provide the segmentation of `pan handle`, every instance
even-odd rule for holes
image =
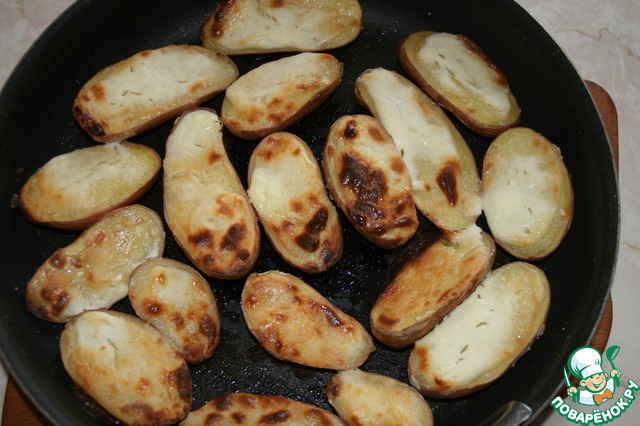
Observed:
[[[484,421],[480,423],[480,426],[519,426],[525,423],[532,416],[532,411],[530,407],[525,404],[518,401],[510,401],[499,408],[488,417]]]

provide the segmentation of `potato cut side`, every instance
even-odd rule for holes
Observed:
[[[177,116],[182,112],[206,101],[223,91],[238,77],[238,70],[234,62],[225,55],[200,46],[182,45],[170,45],[153,50],[145,50],[100,71],[83,86],[76,97],[72,110],[77,121],[96,141],[105,142],[124,140]]]
[[[560,245],[570,226],[573,216],[573,189],[571,180],[558,148],[537,132],[527,128],[515,128],[507,131],[494,140],[485,154],[483,165],[483,207],[489,228],[496,242],[512,255],[522,260],[537,260],[548,256]]]
[[[370,313],[371,328],[374,336],[390,347],[401,348],[415,342],[426,334],[472,292],[492,267],[495,257],[495,244],[490,236],[474,225],[465,230],[447,237],[427,238],[415,248],[411,247],[386,288],[377,299]]]
[[[27,218],[34,222],[61,229],[81,230],[86,228],[101,218],[107,212],[134,202],[147,192],[158,176],[161,165],[161,157],[151,148],[143,145],[127,142],[106,144],[79,149],[57,156],[50,160],[29,178],[19,193],[19,206]]]
[[[470,394],[492,383],[510,369],[543,331],[550,303],[550,288],[544,272],[536,266],[523,262],[513,262],[490,272],[477,289],[446,318],[428,334],[416,343],[409,360],[409,375],[411,384],[424,394],[431,397],[448,398]]]
[[[270,271],[263,273],[254,273],[247,278],[241,297],[242,310],[248,328],[265,350],[278,359],[312,367],[339,370],[344,370],[358,367],[364,363],[375,348],[371,337],[359,322],[333,305],[317,291],[299,278],[277,271]]]
[[[383,125],[392,137],[402,156],[411,177],[415,202],[418,209],[438,227],[444,230],[461,230],[475,223],[481,212],[480,181],[474,157],[466,142],[439,106],[434,103],[422,90],[398,73],[381,68],[366,70],[356,81],[356,97]]]
[[[411,178],[399,152],[391,137],[379,121],[372,117],[364,115],[342,116],[332,125],[324,147],[322,164],[327,186],[333,199],[356,229],[369,240],[375,244],[386,249],[393,249],[402,245],[415,234],[418,226],[418,219],[412,192]]]
[[[184,418],[190,412],[192,401],[192,382],[186,362],[168,341],[152,325],[134,316],[114,311],[98,310],[83,312],[65,326],[60,338],[60,350],[64,367],[76,386],[95,403],[124,424],[147,425],[171,425]]]
[[[138,316],[155,326],[175,347],[190,365],[198,365],[212,356],[219,342],[220,334],[220,317],[215,297],[208,282],[194,269],[187,265],[177,261],[165,258],[154,258],[146,261],[134,270],[131,276],[129,286],[129,298],[131,305]]]
[[[486,137],[495,137],[508,128],[517,126],[520,120],[520,109],[503,72],[482,50],[472,39],[463,35],[425,31],[421,31],[412,34],[401,42],[399,52],[400,64],[413,80],[437,102],[452,113],[472,130]]]
[[[186,112],[178,118],[167,142],[164,164],[164,210],[167,223],[177,243],[198,269],[206,275],[222,279],[237,279],[250,272],[258,258],[260,243],[260,233],[257,220],[244,188],[226,152],[222,137],[222,125],[216,113],[212,110],[199,108]]]
[[[344,425],[341,419],[330,412],[315,406],[278,395],[263,395],[238,392],[219,395],[200,408],[191,412],[180,424],[180,426],[198,426],[209,424],[233,425],[237,424],[254,425],[262,425],[281,424],[289,426],[333,426]],[[214,418],[213,424],[208,422]]]
[[[326,271],[341,258],[344,246],[342,231],[337,212],[328,196],[320,167],[311,150],[303,140],[290,133],[280,132],[266,137],[255,148],[250,158],[248,170],[248,194],[269,239],[275,249],[287,263],[307,273],[318,273]]]
[[[341,418],[350,426],[374,425],[379,426],[400,426],[415,425],[428,426],[433,425],[433,415],[430,407],[417,390],[407,384],[392,378],[379,374],[356,369],[338,372],[330,379],[326,392],[329,401]]]
[[[39,318],[49,321],[61,323],[67,322],[83,311],[110,307],[115,303],[127,296],[129,278],[135,268],[149,258],[160,256],[164,250],[165,236],[162,220],[154,211],[139,205],[132,205],[112,211],[82,233],[73,243],[56,251],[41,265],[27,284],[26,293],[26,301],[29,311]]]
[[[250,0],[223,0],[214,9],[201,27],[200,37],[205,47],[224,52],[230,55],[247,54],[258,54],[274,52],[289,52],[316,51],[334,49],[348,44],[357,38],[362,29],[362,11],[358,0],[292,0],[280,1]]]
[[[256,139],[264,137],[271,133],[283,130],[293,125],[312,111],[337,89],[343,75],[343,65],[334,57],[328,54],[306,52],[265,63],[250,71],[231,84],[226,91],[221,111],[221,117],[227,129],[238,137],[248,139]]]

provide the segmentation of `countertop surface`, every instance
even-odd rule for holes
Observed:
[[[517,0],[547,31],[558,43],[583,78],[595,82],[606,90],[617,107],[619,138],[619,176],[621,211],[621,233],[617,264],[611,292],[613,303],[613,322],[608,345],[618,345],[621,349],[615,363],[623,378],[640,382],[640,363],[636,362],[640,354],[640,341],[637,330],[640,319],[640,310],[637,305],[640,298],[640,288],[636,280],[640,275],[640,220],[635,213],[640,211],[640,187],[632,182],[640,182],[640,117],[638,113],[640,103],[640,4],[637,0]],[[29,47],[54,19],[74,1],[68,0],[0,0],[0,86],[4,85],[12,70]],[[614,421],[613,425],[638,424],[640,417],[640,402],[631,405],[625,414]],[[548,414],[536,422],[545,425],[568,424],[556,413],[548,409]],[[0,364],[0,419],[3,405],[7,374]]]

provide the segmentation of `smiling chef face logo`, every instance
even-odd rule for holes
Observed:
[[[620,346],[612,346],[606,349],[604,354],[610,366],[609,372],[605,371],[602,354],[592,347],[584,346],[573,351],[569,357],[564,372],[565,383],[567,387],[567,396],[571,398],[571,401],[585,407],[592,407],[590,412],[571,407],[559,395],[551,402],[551,406],[561,415],[574,423],[585,425],[593,423],[595,425],[607,423],[619,417],[631,404],[635,398],[635,393],[640,387],[630,379],[622,395],[615,395],[620,385],[621,372],[615,366],[613,361],[620,351]],[[569,373],[579,380],[576,385],[572,384]]]

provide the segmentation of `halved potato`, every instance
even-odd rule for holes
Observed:
[[[558,148],[540,134],[528,128],[515,128],[505,132],[493,141],[486,152],[483,164],[483,207],[489,228],[496,242],[512,255],[522,260],[535,260],[543,258],[555,251],[565,237],[573,218],[573,189],[571,180]]]
[[[418,209],[437,226],[444,230],[461,230],[475,223],[481,212],[480,181],[474,157],[466,142],[446,115],[422,90],[398,73],[381,68],[375,68],[366,71],[357,78],[356,85],[356,97],[383,125],[392,137],[402,156],[411,177],[415,202]]]
[[[137,425],[171,425],[184,418],[190,412],[192,401],[192,381],[186,362],[163,335],[150,324],[132,315],[114,311],[97,310],[81,313],[66,325],[60,337],[60,350],[64,367],[76,386],[95,403],[124,424]]]
[[[428,426],[433,425],[433,415],[430,407],[416,389],[398,380],[380,374],[354,369],[355,370],[342,371],[333,376],[329,382],[326,393],[329,401],[341,418],[350,426],[402,426],[413,425]]]
[[[282,1],[264,0],[223,0],[214,9],[201,27],[200,36],[205,47],[224,52],[230,55],[295,51],[314,51],[334,49],[350,43],[359,35],[362,27],[362,11],[358,0],[286,0]]]
[[[362,115],[342,116],[332,125],[325,143],[322,163],[327,186],[335,202],[358,231],[373,243],[388,250],[402,245],[415,234],[418,227],[418,221],[409,173],[393,140],[381,123],[373,117]]]
[[[543,331],[550,303],[550,287],[544,272],[536,266],[523,262],[514,262],[491,271],[473,293],[428,334],[416,343],[409,357],[409,373],[410,383],[425,395],[440,398],[451,398],[467,395],[482,389],[502,376],[529,348]]]
[[[312,367],[339,370],[356,368],[364,363],[375,348],[371,337],[359,322],[333,305],[317,291],[300,279],[292,275],[276,271],[270,271],[263,273],[254,273],[247,278],[241,297],[242,310],[248,328],[265,350],[278,359]]]
[[[248,274],[257,261],[260,245],[260,232],[255,214],[240,179],[227,155],[222,136],[222,125],[214,110],[198,108],[186,112],[177,119],[173,129],[167,140],[164,164],[164,212],[167,223],[177,243],[196,267],[206,275],[221,279],[236,279]]]
[[[343,252],[343,234],[336,209],[328,197],[320,167],[311,150],[303,140],[290,133],[281,132],[267,136],[257,145],[250,158],[248,169],[248,194],[269,239],[275,249],[286,262],[307,273],[318,273],[326,271],[340,259]]]
[[[134,202],[147,192],[158,176],[161,165],[161,157],[151,148],[143,145],[127,142],[106,144],[79,149],[57,156],[50,160],[30,177],[19,192],[19,206],[27,218],[34,222],[57,228],[77,230],[86,228],[97,221],[107,212]]]
[[[395,273],[388,287],[380,294],[370,313],[371,332],[381,341],[392,348],[402,348],[418,340],[427,333],[472,292],[492,267],[495,257],[495,244],[490,236],[474,225],[461,232],[453,233],[447,237],[425,238],[425,242],[409,249],[409,254]]]
[[[343,75],[343,65],[334,57],[328,54],[305,52],[266,63],[246,73],[227,88],[221,110],[221,116],[226,128],[236,136],[246,139],[257,139],[285,129],[296,123],[312,111],[337,89]]]
[[[220,336],[220,317],[215,298],[209,284],[196,270],[185,264],[171,259],[157,257],[147,260],[134,270],[129,281],[129,300],[136,314],[156,327],[176,348],[190,365],[199,364],[212,356],[218,344]]]
[[[223,91],[238,77],[238,70],[234,62],[221,52],[216,52],[201,46],[179,45],[169,45],[153,50],[142,51],[122,61],[107,67],[98,73],[83,86],[76,97],[72,110],[74,116],[79,123],[97,142],[122,141],[177,116],[182,112],[206,101]]]
[[[66,247],[59,249],[41,265],[27,284],[25,296],[28,310],[43,320],[61,323],[67,322],[83,311],[109,307],[127,296],[129,277],[135,268],[149,258],[160,256],[164,250],[165,236],[162,220],[153,210],[139,205],[132,205],[114,210],[87,229],[72,243]]]
[[[472,39],[463,35],[425,31],[420,31],[410,35],[401,42],[399,50],[399,59],[403,68],[420,87],[424,90],[437,102],[452,113],[472,130],[484,136],[495,137],[508,128],[517,126],[520,120],[520,109],[504,74],[492,59],[488,57]]]

